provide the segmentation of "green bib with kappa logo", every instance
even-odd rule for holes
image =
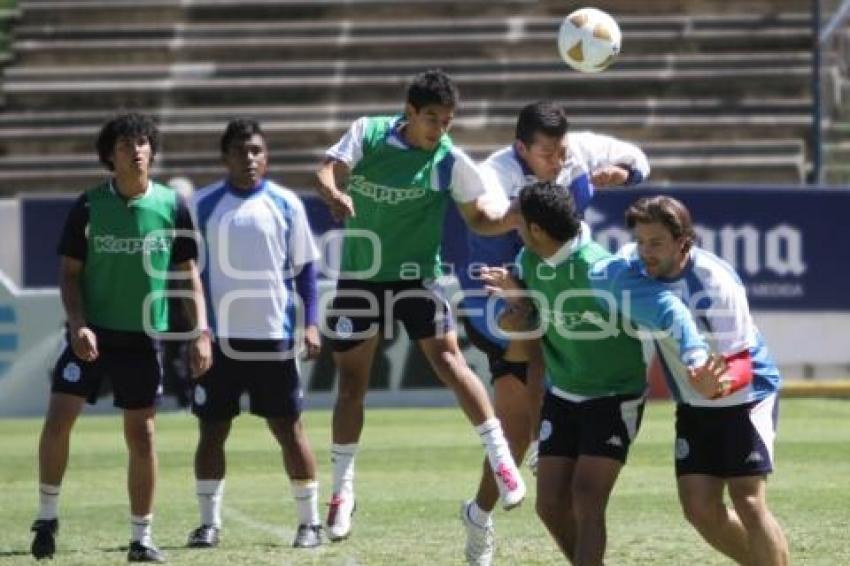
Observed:
[[[168,328],[168,302],[163,294],[169,267],[176,223],[177,203],[177,192],[153,182],[144,196],[126,201],[114,192],[109,183],[105,183],[86,192],[89,209],[89,221],[87,229],[87,251],[82,280],[85,317],[89,324],[112,330],[141,332],[147,328],[165,332]]]
[[[341,260],[341,276],[372,281],[393,281],[434,277],[441,274],[439,255],[446,204],[450,198],[447,178],[451,177],[452,143],[448,135],[443,135],[437,147],[431,151],[393,146],[386,141],[398,117],[369,117],[363,141],[363,157],[352,170],[348,188],[353,201],[356,216],[347,220]],[[444,167],[447,175],[434,174],[437,167]],[[442,177],[446,186],[433,186],[441,184]]]
[[[535,301],[541,322],[546,330],[542,342],[546,372],[551,384],[563,391],[581,396],[596,397],[617,394],[638,394],[646,388],[646,368],[640,341],[624,331],[622,315],[612,320],[611,308],[617,309],[612,299],[601,303],[589,280],[588,271],[594,263],[611,255],[606,249],[592,241],[577,250],[566,260],[553,267],[525,247],[518,258],[523,281],[529,289],[540,293],[541,297]]]

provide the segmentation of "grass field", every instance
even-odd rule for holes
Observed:
[[[358,464],[359,507],[351,540],[307,552],[289,549],[294,527],[294,508],[272,439],[260,421],[252,417],[239,418],[230,439],[222,546],[213,551],[191,551],[183,548],[187,532],[198,523],[190,459],[196,438],[193,418],[184,414],[164,414],[158,420],[160,475],[155,524],[155,540],[168,554],[171,564],[263,564],[461,564],[463,537],[457,514],[460,501],[473,493],[481,451],[474,434],[456,409],[370,410]],[[850,565],[850,401],[783,400],[777,449],[778,469],[770,481],[770,503],[788,533],[794,564]],[[672,465],[672,407],[666,403],[649,405],[642,431],[610,504],[608,564],[726,564],[684,523],[677,506]],[[128,532],[124,483],[126,459],[119,418],[91,415],[80,420],[72,440],[72,454],[60,507],[62,526],[55,564],[113,564],[123,562]],[[28,529],[36,508],[36,444],[41,421],[0,419],[0,564],[30,563]],[[520,510],[496,514],[497,562],[505,565],[550,564],[562,561],[533,512],[533,494]],[[308,431],[319,456],[323,501],[327,500],[329,480],[328,450],[330,415],[325,410],[306,413]]]

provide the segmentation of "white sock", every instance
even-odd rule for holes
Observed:
[[[146,546],[150,546],[152,543],[152,524],[153,514],[149,514],[144,516],[131,515],[131,542],[139,542]]]
[[[497,470],[499,462],[512,461],[509,447],[503,433],[500,422],[497,418],[492,418],[479,425],[474,428],[481,438],[484,445],[491,466],[493,470]]]
[[[355,458],[358,445],[356,443],[346,444],[339,444],[333,443],[331,449],[331,459],[333,467],[333,494],[345,493],[353,495],[354,465]]]
[[[196,480],[196,491],[199,507],[201,524],[221,528],[221,508],[225,481],[223,480]]]
[[[58,506],[60,490],[60,486],[56,486],[42,483],[39,486],[39,507],[37,519],[51,520],[58,518]]]
[[[290,482],[292,495],[295,500],[299,525],[319,525],[320,521],[318,511],[318,481],[314,480],[293,480]]]
[[[491,512],[488,512],[480,508],[477,503],[473,500],[468,507],[468,516],[471,521],[479,527],[484,528],[491,524]]]

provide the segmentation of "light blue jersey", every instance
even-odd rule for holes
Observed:
[[[730,395],[714,400],[706,399],[690,386],[686,369],[666,342],[657,340],[654,345],[671,393],[677,402],[695,406],[734,406],[761,400],[777,392],[781,382],[779,371],[768,351],[764,341],[750,314],[745,288],[731,266],[719,257],[695,246],[690,252],[689,262],[681,274],[673,279],[657,279],[687,305],[712,351],[727,356],[748,352],[752,363],[753,378],[750,384]],[[620,250],[619,254],[629,265],[631,270],[649,280],[635,244],[629,244]]]

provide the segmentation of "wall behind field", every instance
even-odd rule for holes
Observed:
[[[823,188],[799,189],[703,186],[672,191],[668,189],[617,190],[598,195],[586,216],[597,240],[613,249],[630,241],[622,222],[624,209],[640,195],[671,191],[692,209],[703,246],[721,255],[739,272],[748,291],[754,315],[786,379],[845,377],[850,367],[850,351],[846,347],[846,329],[850,327],[850,295],[846,291],[846,281],[850,280],[850,258],[843,244],[843,217],[850,208],[850,189]],[[15,277],[0,278],[0,332],[7,347],[0,355],[0,415],[42,413],[47,399],[47,373],[61,341],[62,312],[55,286],[57,270],[56,244],[73,197],[24,199],[17,208],[13,203],[0,204],[1,267],[19,264],[25,288],[18,289]],[[453,403],[451,395],[436,380],[418,350],[411,347],[403,337],[387,341],[379,354],[370,384],[370,403],[395,406]],[[327,347],[318,361],[302,365],[310,406],[330,406],[337,379]],[[443,257],[448,270],[465,256],[465,231],[456,214],[448,214]],[[304,200],[315,232],[320,237],[334,227],[323,205],[310,196]],[[477,373],[487,376],[486,360],[466,342],[461,332],[462,350]],[[19,212],[20,241],[15,239],[15,211]],[[323,294],[332,292],[333,281],[322,284]]]

